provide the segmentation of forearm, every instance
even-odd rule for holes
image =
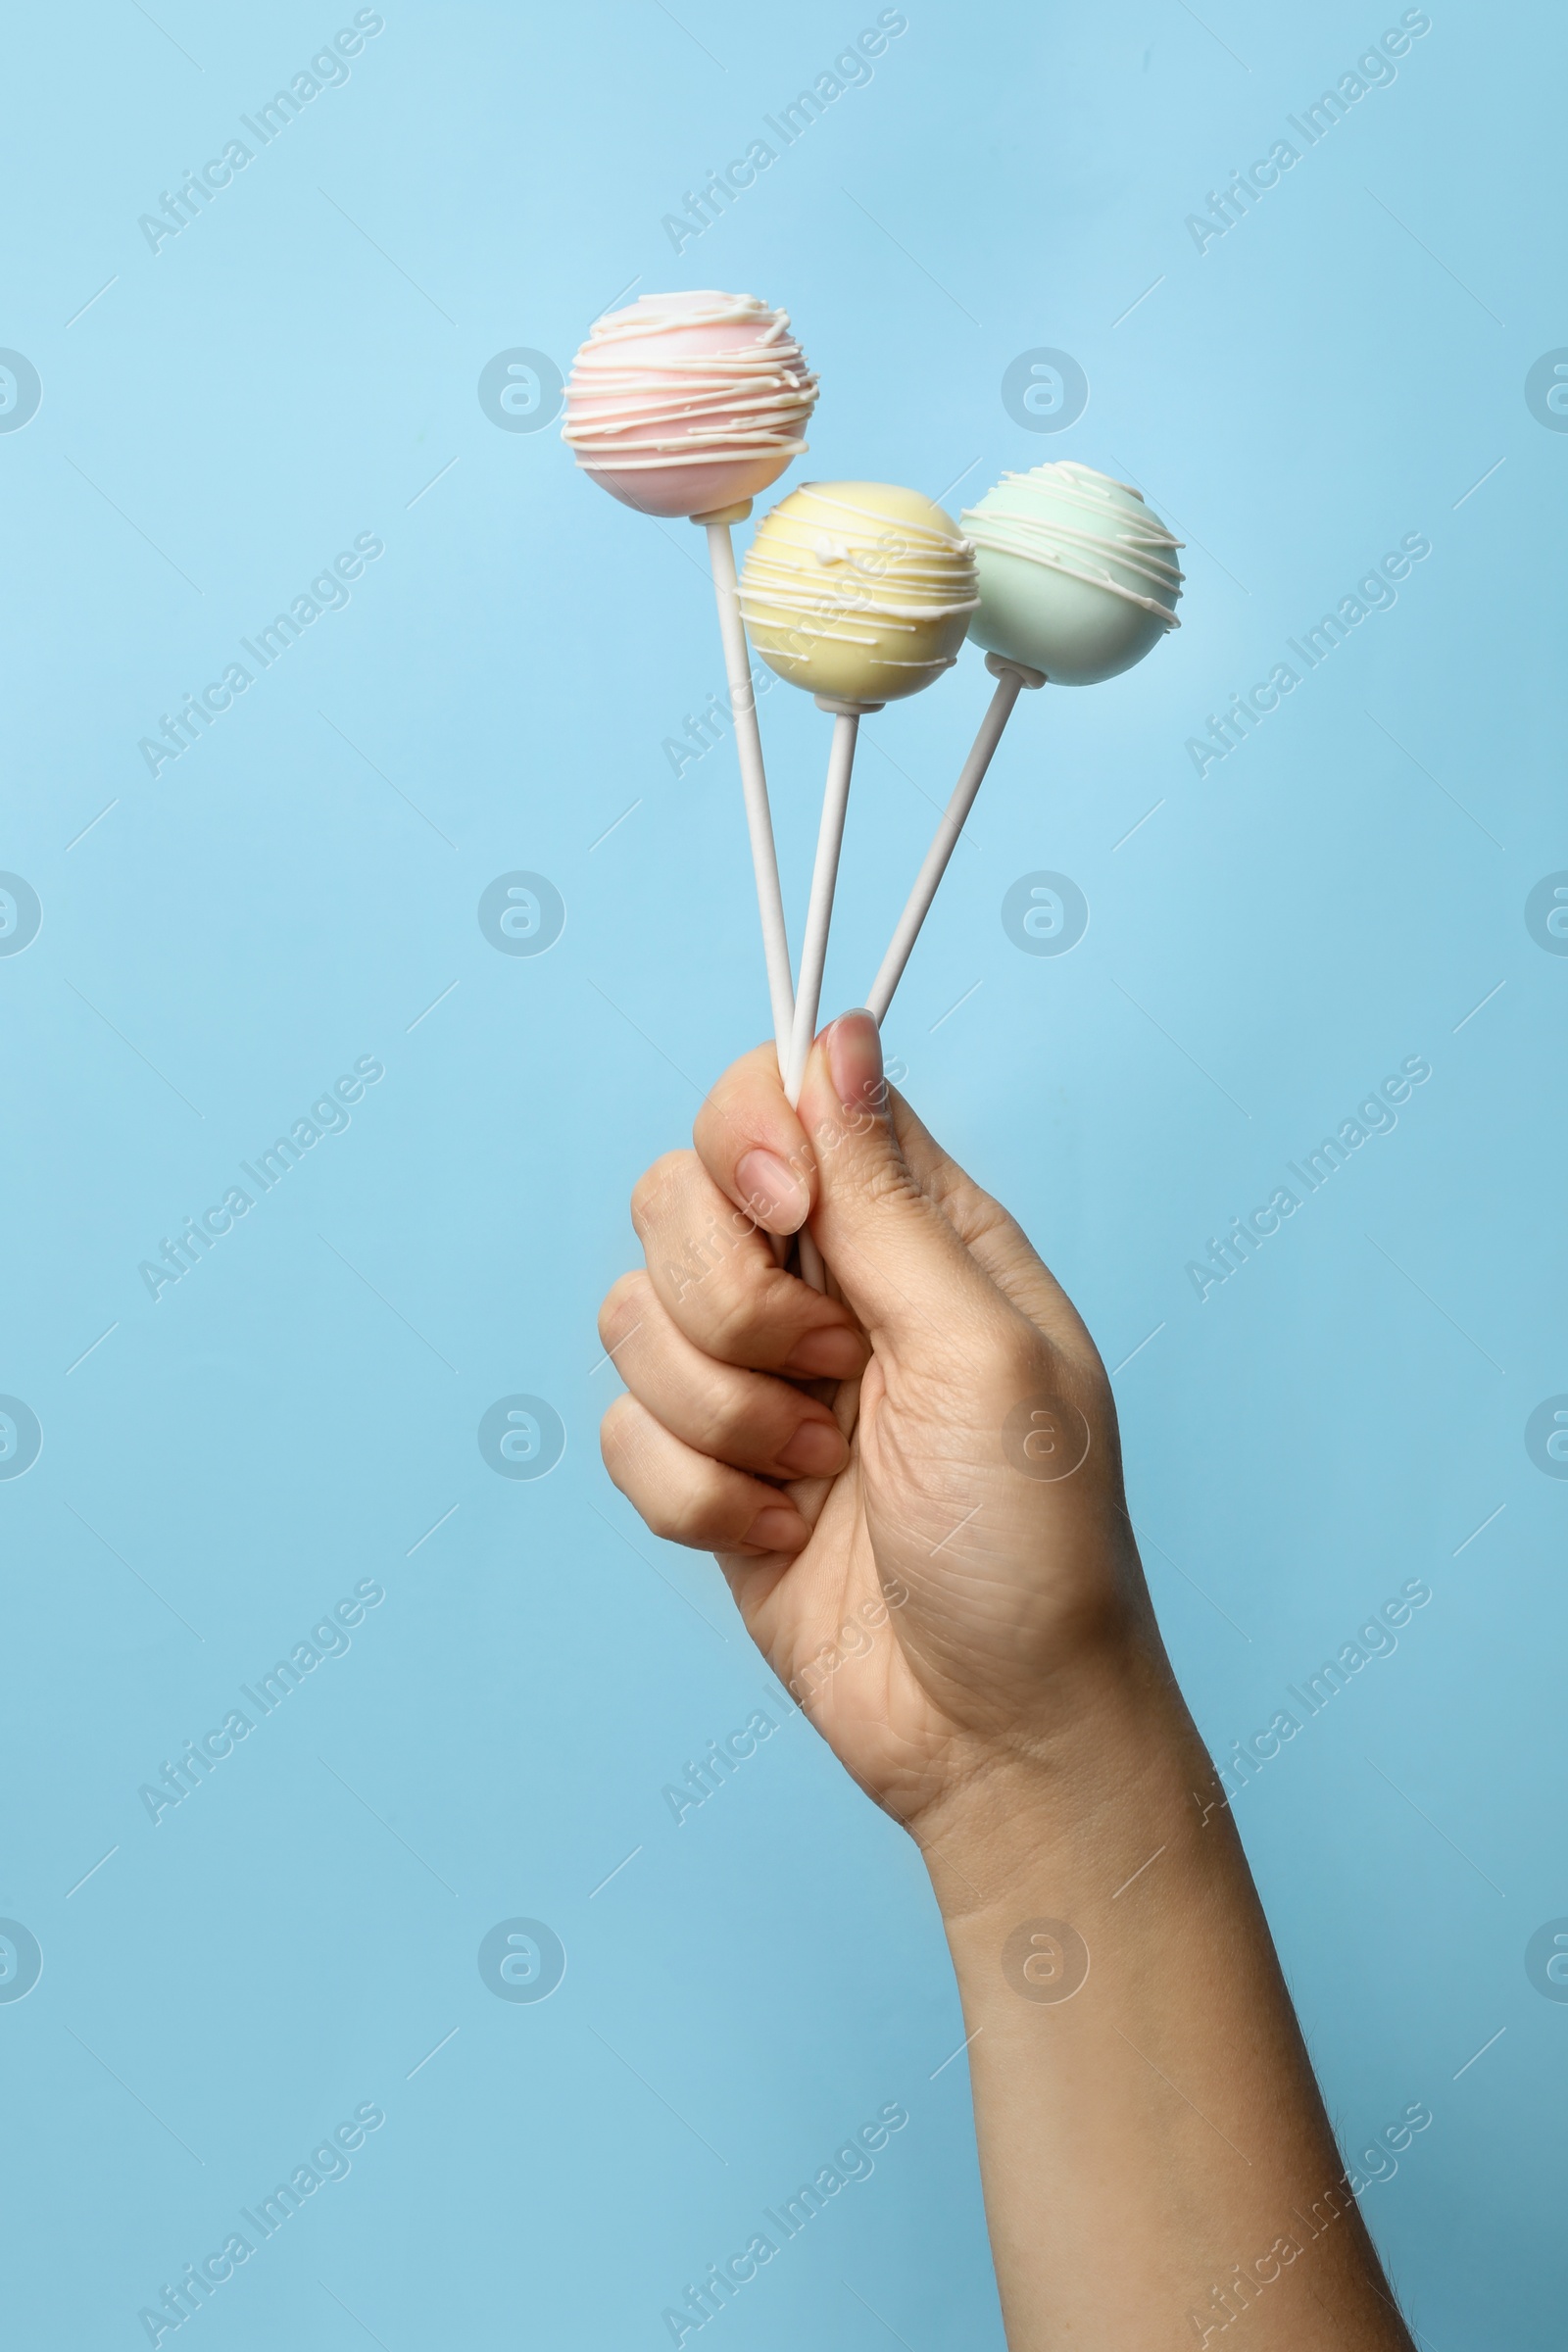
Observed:
[[[976,1782],[930,1825],[926,1852],[962,1992],[988,2217],[1011,2352],[1094,2345],[1102,2352],[1251,2342],[1272,2352],[1408,2352],[1408,2343],[1347,2184],[1242,1849],[1209,1761],[1159,1658],[1109,1661],[1038,1762],[1004,1767]]]
[[[855,1012],[814,1046],[797,1114],[783,1099],[772,1048],[758,1049],[704,1103],[696,1155],[670,1155],[644,1178],[635,1207],[648,1270],[612,1292],[600,1331],[629,1386],[605,1421],[606,1463],[659,1535],[715,1546],[750,1629],[783,1683],[805,1689],[824,1656],[836,1661],[812,1716],[856,1779],[915,1831],[932,1872],[963,1991],[988,2212],[1012,2352],[1148,2352],[1218,2341],[1276,2352],[1410,2352],[1345,2180],[1234,1828],[1159,1647],[1127,1529],[1110,1388],[1081,1321],[1018,1227],[957,1168],[883,1082],[876,1022]],[[693,1240],[761,1196],[747,1178],[759,1155],[804,1173],[815,1238],[844,1294],[836,1300],[792,1279],[752,1226],[692,1280]],[[860,1373],[859,1417],[841,1471],[805,1476],[803,1418],[829,1419],[799,1382]]]

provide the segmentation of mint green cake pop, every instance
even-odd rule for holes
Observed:
[[[1070,460],[1008,473],[960,518],[976,549],[980,603],[967,631],[972,640],[991,653],[1043,673],[1054,685],[1088,685],[1107,679],[1137,663],[1166,632],[1179,626],[1175,612],[1184,576],[1174,559],[1179,542],[1132,487]]]

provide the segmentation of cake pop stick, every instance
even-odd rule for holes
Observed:
[[[976,601],[972,549],[947,515],[919,493],[884,484],[851,482],[806,485],[769,514],[754,538],[741,577],[741,604],[758,650],[781,676],[812,692],[819,707],[834,716],[834,730],[800,972],[785,1090],[797,1102],[815,1029],[859,717],[924,687],[952,665]],[[820,1290],[819,1260],[808,1233],[802,1236],[802,1274]]]
[[[793,1108],[798,1102],[810,1047],[814,1039],[859,717],[883,707],[878,704],[854,704],[818,696],[816,705],[834,715],[834,727],[804,937],[788,1061],[785,1068],[786,1096]],[[803,1227],[798,1238],[802,1279],[820,1294],[827,1290],[826,1268],[810,1233]]]
[[[793,1004],[787,936],[749,657],[738,607],[730,524],[749,515],[753,496],[768,486],[807,446],[801,435],[817,398],[817,380],[789,332],[789,318],[751,296],[703,292],[649,296],[597,321],[573,364],[563,434],[578,464],[624,503],[655,516],[686,516],[706,526],[757,888],[775,1041],[782,1073],[787,1059]]]
[[[1022,687],[1099,683],[1131,666],[1179,622],[1174,612],[1184,577],[1172,558],[1180,545],[1133,488],[1069,460],[1007,475],[962,517],[975,547],[980,599],[967,634],[987,651],[987,666],[999,684],[866,1001],[879,1024],[884,1018],[964,823]]]
[[[834,715],[834,727],[803,944],[786,1078],[786,1094],[792,1107],[797,1103],[816,1025],[859,717],[884,706],[818,696],[816,706]]]
[[[753,681],[737,591],[737,578],[730,529],[732,521],[745,519],[751,511],[751,500],[695,520],[705,523],[738,755],[763,943],[774,1035],[781,1076],[789,1059],[794,998],[789,945]]]
[[[1019,695],[1025,687],[1037,688],[1046,682],[1042,672],[988,655],[987,665],[998,682],[970,752],[864,1004],[881,1025],[990,763]]]

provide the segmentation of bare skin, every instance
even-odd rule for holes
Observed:
[[[963,1999],[989,2228],[1011,2352],[1139,2352],[1222,2342],[1285,2352],[1411,2352],[1333,2139],[1231,1815],[1165,1657],[1125,1509],[1113,1397],[1084,1324],[1014,1221],[951,1160],[884,1081],[875,1024],[851,1013],[816,1041],[797,1115],[785,1102],[770,1047],[733,1065],[704,1105],[690,1151],[659,1160],[635,1188],[631,1214],[647,1262],[608,1294],[599,1328],[626,1384],[601,1432],[609,1472],[657,1535],[715,1552],[750,1634],[856,1780],[913,1836],[931,1872]],[[842,1295],[822,1298],[778,1265],[769,1239],[808,1222]]]

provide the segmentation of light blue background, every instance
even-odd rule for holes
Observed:
[[[824,387],[804,476],[872,474],[969,500],[1004,468],[1069,455],[1136,479],[1188,542],[1183,630],[1127,678],[1019,710],[889,1027],[922,1115],[1029,1226],[1117,1373],[1133,1505],[1176,1667],[1220,1758],[1411,1576],[1433,1601],[1243,1796],[1237,1811],[1333,2110],[1353,2149],[1414,2099],[1435,2121],[1363,2205],[1427,2343],[1543,2348],[1561,2334],[1564,2006],[1526,1979],[1529,1935],[1568,1907],[1561,1824],[1562,1485],[1525,1453],[1529,1411],[1568,1384],[1561,1316],[1559,1053],[1568,966],[1526,933],[1526,893],[1568,858],[1560,791],[1560,438],[1526,409],[1525,371],[1568,333],[1546,266],[1564,36],[1553,10],[1435,6],[1431,32],[1240,225],[1200,254],[1183,220],[1400,17],[1397,7],[916,7],[877,67],[677,260],[660,219],[828,65],[874,10],[388,5],[383,33],[156,257],[136,223],[354,13],[97,4],[13,23],[5,109],[11,270],[0,337],[40,371],[42,408],[0,445],[6,667],[2,864],[39,893],[41,933],[0,967],[8,1138],[1,1383],[42,1420],[40,1460],[1,1492],[5,1693],[3,1912],[39,1937],[43,1979],[0,2017],[7,2120],[8,2333],[31,2345],[145,2342],[136,2316],[364,2100],[387,2123],[212,2302],[201,2328],[218,2348],[664,2343],[660,2312],[888,2100],[910,2125],[722,2319],[732,2346],[999,2345],[963,2064],[946,1949],[916,1856],[796,1720],[678,1830],[660,1790],[771,1692],[710,1564],[647,1538],[599,1468],[596,1301],[631,1253],[626,1192],[766,1013],[731,748],[674,777],[660,746],[722,680],[699,535],[638,520],[577,476],[554,432],[498,431],[475,397],[484,363],[514,345],[569,353],[619,291],[718,284],[787,304]],[[826,1002],[862,996],[987,689],[974,652],[936,690],[865,726]],[[1183,1265],[1408,1054],[1433,1077],[1244,1272],[1199,1303]],[[1183,743],[1409,531],[1433,555],[1244,746],[1199,780]],[[136,1791],[364,1578],[387,1598],[199,1791],[153,1826]],[[361,1055],[386,1077],[181,1284],[149,1298],[138,1266]],[[364,531],[385,557],[156,782],[136,743]],[[802,905],[826,739],[819,713],[782,685],[762,705],[790,904]],[[513,867],[550,875],[569,911],[548,956],[498,956],[474,918],[484,885]],[[515,1391],[555,1404],[567,1451],[541,1483],[493,1476],[474,1440],[485,1407]],[[557,1930],[568,1970],[541,2006],[493,1999],[475,1966],[485,1931],[521,1914]],[[1021,956],[999,921],[1006,887],[1039,866],[1074,877],[1092,919],[1068,956]],[[998,391],[1009,361],[1044,344],[1080,360],[1090,406],[1056,437],[1019,430]]]

